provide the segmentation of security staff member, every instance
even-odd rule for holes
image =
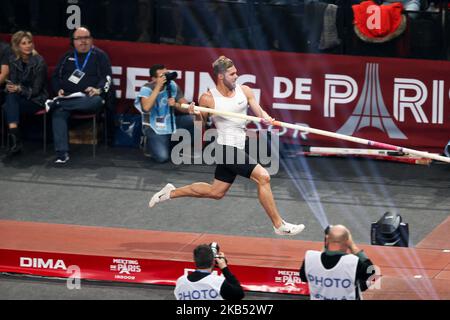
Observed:
[[[205,243],[196,247],[193,252],[194,261],[197,269],[191,274],[182,276],[177,280],[174,293],[177,300],[241,300],[244,296],[244,291],[236,277],[232,274],[227,265],[224,254],[221,252],[215,257],[210,246]],[[215,264],[221,269],[223,276],[212,274]]]
[[[350,231],[345,226],[339,225],[330,226],[325,238],[325,251],[321,252],[312,250],[308,250],[300,270],[300,277],[303,282],[308,282],[311,300],[357,300],[361,299],[361,292],[367,289],[367,281],[374,272],[374,267],[372,263],[365,253],[357,247],[353,241]],[[351,254],[347,254],[349,250]]]

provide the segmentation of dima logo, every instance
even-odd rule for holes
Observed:
[[[55,263],[53,259],[48,259],[46,260],[42,258],[21,257],[20,260],[20,267],[28,268],[49,269],[58,269],[67,270],[66,266],[63,260],[56,260],[56,262]]]

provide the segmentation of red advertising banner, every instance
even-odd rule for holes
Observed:
[[[308,54],[232,49],[226,49],[96,40],[95,44],[109,54],[113,67],[113,78],[119,100],[118,111],[123,111],[125,106],[131,106],[138,90],[149,78],[149,67],[156,63],[165,64],[169,69],[178,71],[179,77],[178,82],[188,100],[197,102],[200,95],[215,84],[211,64],[221,54],[233,59],[240,75],[239,82],[251,87],[262,107],[278,120],[406,147],[441,152],[450,138],[450,61],[442,61]],[[35,37],[36,48],[43,55],[50,67],[55,66],[59,58],[69,47],[69,39],[49,37]],[[280,136],[292,142],[315,146],[347,146],[358,147],[353,144],[326,137],[284,129],[279,132]]]
[[[74,254],[0,249],[0,272],[14,273],[50,277],[67,278],[66,284],[69,289],[76,289],[78,279],[120,282],[142,283],[174,286],[179,276],[196,270],[193,263],[184,261],[148,259],[136,259],[128,257],[115,257]],[[229,266],[240,281],[244,289],[248,291],[283,293],[309,295],[308,284],[301,282],[298,270],[282,269],[278,268],[231,265]]]

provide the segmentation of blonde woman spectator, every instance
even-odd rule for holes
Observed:
[[[30,32],[22,31],[18,31],[11,37],[11,45],[12,53],[9,58],[9,78],[6,82],[6,95],[4,108],[9,131],[8,136],[9,141],[8,146],[8,155],[18,154],[22,148],[22,144],[19,130],[20,116],[24,114],[33,114],[44,107],[44,103],[48,96],[46,88],[47,70],[47,66],[43,58],[34,48],[33,37]]]

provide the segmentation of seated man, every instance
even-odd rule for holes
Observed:
[[[193,116],[188,113],[188,111],[181,108],[181,103],[187,103],[187,100],[183,97],[183,93],[179,86],[172,80],[167,81],[166,74],[168,71],[164,65],[160,64],[152,65],[150,70],[151,82],[145,84],[141,89],[135,101],[134,105],[143,115],[143,121],[144,133],[147,140],[145,152],[149,154],[156,162],[161,163],[168,161],[170,157],[171,135],[179,127],[189,130],[192,138],[193,134]]]
[[[73,49],[67,52],[59,62],[52,76],[52,87],[59,97],[63,97],[75,93],[81,93],[86,96],[68,99],[57,99],[53,101],[46,101],[47,110],[52,112],[53,130],[53,134],[55,149],[57,156],[55,163],[66,163],[69,159],[68,126],[68,119],[73,112],[79,112],[90,113],[99,112],[105,103],[103,97],[110,86],[112,72],[110,60],[106,53],[93,45],[93,38],[89,30],[83,26],[74,30],[71,39]]]

